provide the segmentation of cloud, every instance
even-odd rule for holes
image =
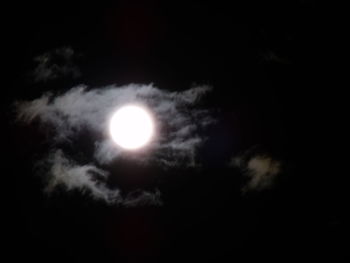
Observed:
[[[261,55],[261,59],[265,62],[269,63],[284,64],[290,64],[291,62],[285,57],[281,55],[274,51],[270,50],[267,51],[262,53]]]
[[[79,69],[74,63],[74,58],[76,55],[74,51],[71,47],[62,47],[49,52],[47,52],[34,58],[34,62],[37,64],[31,75],[36,83],[42,82],[46,82],[60,78],[65,77],[77,78],[81,76],[81,73]]]
[[[53,136],[50,138],[51,152],[45,163],[49,164],[46,192],[51,192],[61,184],[69,191],[75,189],[89,192],[94,198],[104,200],[109,203],[121,203],[125,205],[132,205],[149,203],[160,204],[160,191],[151,192],[139,191],[122,198],[119,189],[110,189],[106,181],[110,175],[109,168],[115,161],[127,159],[142,165],[156,165],[160,167],[185,166],[196,166],[196,151],[205,139],[199,132],[199,128],[209,125],[213,120],[207,110],[197,108],[196,104],[203,95],[210,91],[209,87],[195,87],[182,92],[171,92],[159,89],[151,85],[141,85],[131,84],[120,87],[112,85],[98,89],[89,89],[83,85],[75,87],[60,95],[48,93],[35,100],[16,103],[18,121],[28,124],[35,122],[40,122],[42,128],[49,130]],[[151,111],[156,122],[156,136],[147,148],[137,153],[132,154],[117,147],[108,134],[108,124],[112,113],[119,107],[129,103],[134,103],[143,105]],[[81,133],[86,131],[91,132],[91,145],[93,145],[93,152],[91,156],[79,150],[81,146],[78,142]],[[85,155],[85,160],[90,158],[91,162],[87,164],[78,163],[76,153]],[[74,147],[74,152],[66,150],[67,146]]]
[[[251,191],[260,191],[271,188],[275,182],[277,176],[281,173],[281,169],[282,165],[280,161],[274,159],[267,153],[261,153],[247,152],[241,156],[233,158],[231,162],[231,166],[238,167],[243,173],[247,180],[247,183],[243,186],[242,191],[245,193]]]
[[[47,176],[46,183],[45,192],[51,194],[56,188],[61,187],[68,191],[79,190],[84,193],[86,193],[98,200],[103,200],[109,204],[121,204],[130,207],[140,205],[162,205],[161,196],[159,190],[157,189],[153,192],[142,191],[140,190],[132,191],[123,198],[121,191],[117,188],[112,189],[108,187],[107,180],[110,175],[110,173],[91,164],[79,165],[65,155],[62,150],[57,150],[52,152],[45,161],[49,167],[49,171],[45,175]]]
[[[74,189],[78,189],[84,191],[88,191],[95,199],[102,199],[109,203],[114,202],[121,202],[120,190],[112,190],[107,188],[105,182],[104,182],[109,175],[108,172],[98,168],[92,164],[78,165],[71,160],[64,154],[62,150],[56,150],[50,154],[49,158],[46,160],[50,167],[47,180],[47,184],[45,190],[47,193],[51,193],[57,186],[64,186],[69,191]]]

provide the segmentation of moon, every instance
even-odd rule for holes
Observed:
[[[141,148],[147,145],[151,140],[154,134],[154,122],[152,117],[150,113],[143,107],[135,105],[127,105],[118,109],[112,116],[110,120],[109,130],[112,138],[115,143],[122,148],[128,150],[136,150]]]

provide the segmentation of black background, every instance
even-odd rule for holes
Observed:
[[[344,100],[338,92],[341,54],[337,36],[339,28],[333,18],[332,7],[313,1],[233,1],[229,3],[198,1],[116,1],[112,4],[101,3],[50,1],[43,3],[13,3],[3,8],[3,62],[6,69],[2,89],[2,108],[5,168],[2,173],[5,205],[3,209],[5,249],[12,263],[18,260],[34,260],[38,262],[77,262],[110,260],[117,262],[177,262],[190,260],[196,262],[222,262],[237,260],[311,260],[327,258],[334,261],[345,257],[345,221],[344,217],[346,193],[344,162],[341,152],[334,148],[343,146],[339,121],[343,121]],[[107,84],[152,83],[163,89],[183,90],[197,84],[213,85],[213,90],[201,105],[212,109],[218,122],[206,132],[209,139],[197,156],[204,164],[202,169],[180,169],[164,171],[152,166],[141,174],[151,177],[141,184],[156,184],[163,193],[164,207],[123,208],[105,205],[77,192],[67,193],[59,191],[49,198],[42,193],[42,182],[33,171],[33,163],[46,151],[40,127],[21,126],[14,123],[13,101],[36,98],[47,90],[64,91],[80,83],[99,88]],[[226,168],[230,158],[257,145],[287,165],[274,189],[241,196],[242,175],[237,170]],[[33,57],[62,46],[71,46],[79,55],[77,62],[83,74],[81,78],[60,80],[44,84],[33,83],[28,75],[33,66]],[[131,172],[140,173],[137,168]]]

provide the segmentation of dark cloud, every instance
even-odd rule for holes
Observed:
[[[243,186],[242,191],[244,193],[251,191],[259,191],[271,188],[275,182],[277,176],[281,173],[282,167],[282,163],[278,160],[274,159],[270,154],[265,152],[261,152],[247,151],[246,153],[240,156],[236,157],[232,159],[230,165],[239,168],[243,173],[247,180],[246,184]]]
[[[70,47],[62,47],[49,52],[47,52],[34,58],[34,62],[37,64],[31,75],[33,76],[34,82],[47,82],[53,80],[64,77],[77,78],[81,76],[81,73],[79,69],[74,63],[74,59],[76,56],[75,51]]]
[[[288,58],[284,57],[276,52],[271,50],[262,53],[261,57],[262,61],[269,63],[282,64],[291,64],[291,62]]]
[[[157,165],[161,167],[186,166],[193,166],[198,165],[195,158],[197,149],[205,139],[198,133],[198,128],[206,126],[213,121],[208,111],[195,107],[198,100],[209,91],[210,87],[195,87],[182,92],[171,92],[159,89],[151,85],[130,85],[119,87],[113,85],[97,89],[89,89],[85,86],[75,87],[60,96],[49,93],[35,100],[16,103],[18,121],[29,124],[35,121],[40,122],[45,129],[52,129],[53,136],[50,140],[51,148],[51,153],[46,161],[48,167],[46,192],[52,192],[57,186],[62,185],[68,190],[76,189],[87,191],[96,199],[102,199],[110,203],[121,203],[125,205],[132,205],[149,203],[160,204],[160,191],[150,192],[139,191],[123,198],[119,189],[111,189],[106,182],[109,176],[108,165],[118,160],[128,159],[136,163],[144,165]],[[108,134],[108,124],[112,113],[119,107],[129,103],[134,103],[144,105],[153,113],[156,123],[156,136],[147,148],[136,154],[132,154],[117,147]],[[75,143],[80,133],[87,130],[98,136],[91,136],[91,142],[94,146],[91,162],[82,164],[75,160],[75,156],[70,152],[64,150],[64,145],[74,145],[78,153],[80,145]]]

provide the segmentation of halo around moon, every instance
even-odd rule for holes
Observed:
[[[127,105],[118,109],[112,116],[110,120],[109,127],[109,131],[112,138],[115,143],[122,148],[128,150],[136,150],[141,148],[145,146],[149,143],[152,138],[154,134],[154,122],[151,115],[147,110],[142,107],[134,105]]]

